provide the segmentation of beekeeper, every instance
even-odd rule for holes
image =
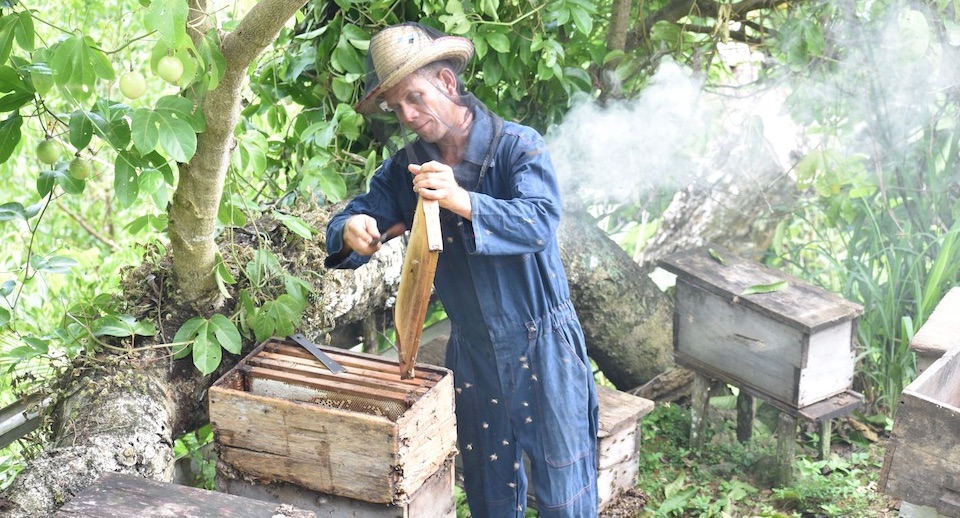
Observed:
[[[571,301],[556,234],[562,212],[558,181],[542,135],[532,128],[502,120],[465,89],[460,77],[473,55],[473,44],[466,38],[450,36],[415,22],[388,27],[371,38],[364,96],[355,109],[367,115],[370,128],[383,131],[385,117],[400,124],[400,134],[378,134],[381,142],[398,141],[404,146],[385,161],[370,182],[369,192],[355,198],[328,225],[326,239],[328,268],[358,268],[382,247],[381,238],[411,227],[418,196],[439,202],[443,244],[433,284],[452,325],[445,365],[454,372],[458,441],[468,502],[473,518],[523,516],[526,507],[528,479],[521,458],[524,451],[533,466],[530,476],[540,516],[585,518],[597,515],[597,475],[596,456],[598,416],[596,393],[581,326]]]

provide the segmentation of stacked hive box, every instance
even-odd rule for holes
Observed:
[[[305,350],[292,343],[275,339],[264,342],[212,387],[209,396],[210,415],[221,464],[222,486],[232,493],[241,486],[229,480],[253,480],[262,485],[292,484],[338,500],[373,504],[371,508],[384,510],[383,516],[407,516],[420,499],[431,501],[431,509],[453,507],[453,469],[449,469],[456,450],[456,438],[452,376],[447,369],[418,365],[416,378],[401,381],[397,364],[373,355],[321,348],[347,369],[345,373],[333,374]]]

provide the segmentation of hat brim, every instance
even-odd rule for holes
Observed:
[[[355,111],[362,114],[368,114],[382,111],[378,102],[380,95],[402,81],[406,77],[420,68],[436,61],[449,60],[453,62],[455,72],[460,73],[465,69],[467,64],[473,56],[474,46],[468,39],[455,36],[444,36],[433,41],[430,46],[417,54],[414,59],[410,59],[384,77],[380,78],[379,84],[355,105]]]

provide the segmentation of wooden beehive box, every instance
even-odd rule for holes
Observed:
[[[677,275],[674,320],[674,350],[677,363],[737,386],[785,411],[796,414],[799,409],[847,391],[851,387],[854,371],[856,320],[862,313],[862,307],[787,274],[741,258],[719,247],[704,247],[670,255],[660,261],[660,267]],[[784,288],[763,293],[745,294],[748,288],[774,285],[786,281]]]
[[[420,486],[456,454],[456,438],[452,373],[444,368],[418,365],[415,379],[400,380],[398,363],[371,355],[324,347],[320,348],[345,367],[347,372],[334,375],[304,349],[292,342],[272,338],[258,347],[210,388],[209,412],[221,463],[249,477],[266,482],[275,480],[292,483],[321,492],[374,503],[403,504]]]
[[[881,491],[915,505],[932,507],[945,516],[960,517],[960,347],[950,350],[927,369],[903,390],[898,406],[879,481]]]
[[[654,409],[654,401],[597,385],[599,405],[598,457],[598,491],[599,507],[602,512],[624,491],[636,487],[639,470],[641,439],[641,419]]]

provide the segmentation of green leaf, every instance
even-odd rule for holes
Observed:
[[[35,96],[32,92],[15,92],[0,98],[0,112],[13,112],[30,103],[34,100]]]
[[[57,255],[47,256],[35,255],[31,257],[30,264],[33,269],[40,272],[63,274],[69,273],[71,270],[80,265],[77,261],[69,257]]]
[[[138,178],[139,188],[139,192],[150,194],[154,193],[164,185],[164,179],[162,174],[155,169],[149,169],[144,171]]]
[[[216,89],[227,67],[226,60],[219,50],[220,43],[218,31],[214,28],[206,33],[199,49],[200,56],[205,65],[205,72],[207,79],[206,85],[209,90]]]
[[[159,143],[160,135],[159,127],[162,121],[162,117],[158,111],[142,108],[134,111],[131,118],[131,129],[134,146],[143,154],[149,153],[155,149]]]
[[[214,341],[210,339],[207,333],[201,333],[197,335],[193,345],[193,363],[204,376],[214,372],[221,362],[222,358],[222,351],[221,346]]]
[[[217,340],[221,347],[234,354],[241,353],[242,343],[240,334],[235,324],[228,318],[221,314],[214,314],[210,319],[210,325]]]
[[[14,114],[0,123],[0,163],[7,161],[15,150],[21,139],[21,129],[23,118],[18,114]]]
[[[188,355],[192,348],[192,344],[185,344],[194,340],[201,328],[206,326],[207,322],[203,317],[193,317],[180,326],[174,337],[173,342],[177,344],[184,344],[186,345],[175,345],[173,348],[173,354],[175,359],[179,359]]]
[[[0,328],[5,326],[11,321],[11,316],[10,312],[6,308],[0,307]]]
[[[164,151],[173,159],[178,162],[184,163],[189,161],[195,154],[197,145],[197,135],[188,122],[172,116],[163,112],[158,112],[161,116],[161,120],[159,126],[159,142]]]
[[[163,43],[172,48],[180,47],[186,38],[186,24],[188,13],[187,0],[153,0],[144,12],[144,22],[149,29],[157,31]]]
[[[18,202],[10,202],[0,205],[0,222],[21,218],[25,220],[27,219],[23,206]]]
[[[85,189],[86,181],[74,177],[66,171],[66,162],[63,162],[64,166],[53,171],[50,171],[55,178],[57,184],[68,194],[77,195],[82,194]]]
[[[76,110],[71,115],[69,123],[69,139],[71,144],[78,149],[82,149],[88,146],[97,127],[102,128],[107,127],[107,122],[98,114],[80,110]]]
[[[74,35],[68,38],[57,45],[50,63],[50,67],[54,72],[54,78],[57,84],[63,86],[75,87],[73,92],[89,95],[92,91],[96,81],[99,78],[112,81],[115,77],[115,72],[110,62],[102,52],[92,47],[89,38]]]
[[[26,10],[19,13],[17,22],[14,25],[14,32],[17,42],[24,51],[31,52],[34,50],[35,32],[32,13]]]
[[[320,171],[318,178],[318,183],[321,190],[328,200],[335,203],[342,200],[346,197],[347,187],[343,177],[335,171],[329,168],[326,168]]]
[[[95,319],[90,325],[91,333],[95,336],[102,336],[125,337],[144,333],[137,333],[137,322],[132,316],[126,315],[120,316],[108,315]]]
[[[768,293],[783,290],[788,286],[788,282],[782,280],[768,284],[759,284],[750,286],[744,289],[740,294],[742,296],[754,294]]]
[[[114,190],[121,207],[129,207],[135,202],[139,195],[139,186],[136,168],[132,154],[126,151],[118,152],[114,165]]]
[[[23,92],[28,92],[30,89],[23,80],[18,72],[9,66],[5,65],[0,65],[0,92],[7,93],[16,91]]]
[[[498,33],[490,33],[485,36],[487,43],[496,51],[502,53],[506,53],[510,51],[510,41],[506,35]]]
[[[155,110],[163,115],[182,120],[188,123],[195,132],[200,133],[205,130],[205,119],[201,110],[195,107],[194,102],[184,97],[178,96],[165,96],[158,99]]]
[[[316,230],[299,217],[287,214],[281,213],[277,211],[273,211],[273,216],[281,222],[286,228],[305,239],[311,239]]]

